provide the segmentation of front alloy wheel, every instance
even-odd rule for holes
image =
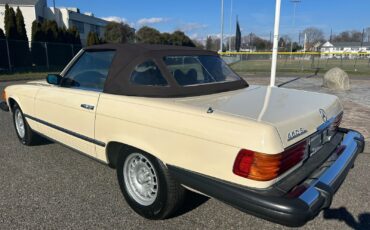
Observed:
[[[18,139],[19,139],[22,144],[30,146],[30,145],[34,145],[38,143],[42,140],[39,135],[34,132],[30,127],[25,119],[24,115],[21,109],[17,103],[15,103],[12,108],[13,117],[13,121]]]
[[[16,129],[17,133],[20,138],[24,138],[25,136],[25,126],[24,119],[22,113],[18,107],[14,112],[14,117]]]

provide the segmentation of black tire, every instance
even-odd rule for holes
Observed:
[[[23,145],[30,146],[34,145],[40,142],[41,138],[41,137],[32,130],[27,122],[21,109],[17,103],[14,103],[13,107],[12,108],[12,114],[14,127],[18,138]],[[17,129],[16,121],[16,117],[19,111],[24,124],[24,135],[22,136]]]
[[[116,170],[119,183],[121,190],[127,202],[134,211],[143,217],[154,220],[165,219],[170,217],[181,207],[184,200],[185,194],[185,190],[180,184],[175,181],[169,173],[165,165],[159,160],[151,155],[139,150],[135,149],[130,149],[129,151],[125,151],[121,153],[118,159]],[[158,190],[157,195],[153,203],[149,205],[143,205],[136,201],[133,197],[129,192],[125,182],[124,171],[124,164],[131,154],[140,154],[146,158],[154,168],[157,175],[158,181]]]

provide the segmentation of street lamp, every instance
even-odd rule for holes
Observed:
[[[232,23],[233,7],[233,0],[231,0],[230,13],[230,27],[229,42],[229,49],[230,53],[232,49],[231,45],[232,39],[231,33],[232,35]]]
[[[301,0],[290,0],[290,3],[291,1],[294,5],[293,16],[292,24],[293,36],[295,32],[295,24],[296,10],[297,4],[301,2]],[[293,50],[293,37],[292,35],[291,47],[290,51],[292,54]]]
[[[220,44],[220,52],[224,51],[223,50],[223,41],[224,25],[224,0],[221,0],[221,29]]]

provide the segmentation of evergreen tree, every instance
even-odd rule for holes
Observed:
[[[70,43],[75,44],[81,45],[81,41],[80,36],[78,29],[74,26],[70,28],[66,31],[70,34]]]
[[[10,20],[9,16],[10,12],[10,9],[8,4],[5,4],[5,8],[4,21],[4,26],[5,34],[8,34],[10,30],[10,24],[9,26]]]
[[[101,43],[99,38],[97,34],[98,33],[93,32],[89,32],[87,39],[87,46],[91,46],[94,45],[99,44]]]
[[[23,16],[18,7],[17,11],[17,15],[13,8],[6,5],[5,20],[5,25],[6,35],[8,39],[10,56],[11,60],[10,61],[13,67],[25,67],[29,66],[30,62],[30,57],[29,46],[26,33]]]
[[[58,34],[59,40],[63,43],[68,43],[68,39],[67,32],[66,28],[64,26],[60,29],[59,30],[59,36]]]
[[[157,30],[153,28],[146,26],[144,26],[137,31],[135,37],[136,35],[137,42],[151,44],[158,44],[171,45],[184,46],[197,47],[194,43],[184,32],[180,31],[175,31],[175,32],[171,34],[167,33],[161,33]],[[200,43],[198,47],[204,48]],[[119,33],[114,33],[117,34]]]
[[[212,43],[213,41],[211,36],[208,36],[206,42],[206,50],[211,50],[212,48]]]
[[[31,52],[31,54],[33,63],[37,66],[44,66],[46,65],[45,48],[43,41],[45,41],[45,35],[42,26],[42,24],[36,20],[32,23]]]
[[[235,49],[238,53],[240,51],[241,45],[241,32],[238,19],[237,18],[236,27],[235,43]]]
[[[18,6],[16,12],[16,26],[19,40],[23,40],[28,41],[27,35],[25,27],[24,18],[22,13]]]
[[[104,40],[109,43],[124,43],[131,42],[133,41],[135,36],[134,33],[133,29],[128,25],[123,23],[114,22],[110,22],[105,26]]]
[[[59,36],[59,29],[57,23],[53,20],[45,20],[42,24],[42,29],[44,33],[45,39],[44,41],[47,42],[54,42],[54,43],[59,41],[58,34]]]
[[[7,4],[5,6],[5,18],[4,16],[5,22],[4,20],[5,28],[5,33],[8,39],[18,39],[18,35],[16,23],[16,19],[14,9]]]
[[[173,45],[180,46],[184,46],[195,47],[195,45],[191,39],[187,36],[186,36],[184,32],[178,30],[171,34],[170,40],[170,44]]]
[[[162,43],[161,34],[159,31],[153,28],[146,26],[145,26],[141,28],[136,32],[136,35],[138,42],[142,43],[153,44],[160,44]]]
[[[168,45],[170,45],[171,34],[169,33],[163,32],[165,33],[161,33],[161,44]]]
[[[16,58],[17,65],[23,67],[30,66],[31,62],[31,59],[29,46],[27,34],[25,27],[24,18],[22,13],[18,6],[15,15],[16,19],[17,37],[18,40],[22,40],[17,42],[18,44],[16,48],[16,51],[18,55]]]
[[[34,22],[33,20],[31,32],[32,34],[31,41],[34,42],[44,41],[44,34],[41,23],[36,20]]]
[[[0,29],[0,68],[8,68],[8,64],[7,53],[6,43],[5,39],[6,39],[5,35],[2,29]]]

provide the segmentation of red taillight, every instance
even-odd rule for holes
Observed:
[[[242,149],[237,156],[237,157],[234,163],[233,172],[238,175],[245,177],[248,177],[250,170],[251,167],[253,163],[254,157],[254,153],[255,152],[243,149]]]
[[[287,171],[297,164],[303,160],[306,152],[307,146],[307,141],[305,140],[289,148],[283,152],[279,154],[265,154],[243,149],[239,152],[234,163],[233,172],[237,175],[251,179],[261,181],[267,181],[275,178]]]

